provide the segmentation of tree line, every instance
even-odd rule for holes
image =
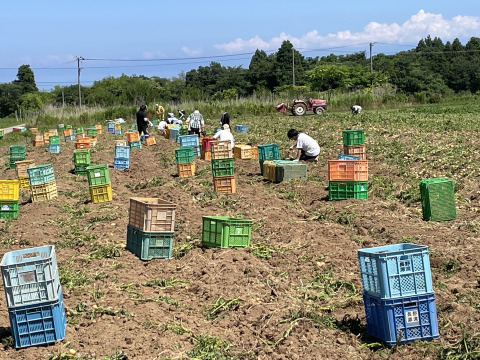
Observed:
[[[173,78],[149,77],[140,75],[109,77],[94,82],[92,86],[81,86],[82,104],[88,106],[109,106],[159,102],[180,103],[187,101],[230,100],[261,94],[268,95],[276,94],[297,97],[318,97],[326,94],[352,92],[367,93],[376,91],[384,98],[392,97],[401,101],[433,102],[455,94],[472,94],[480,92],[480,38],[473,37],[463,46],[458,39],[444,44],[440,38],[429,36],[419,41],[416,48],[391,55],[379,54],[370,59],[362,52],[346,55],[331,55],[320,57],[305,57],[286,39],[275,53],[268,54],[262,50],[258,50],[253,54],[248,68],[223,66],[217,62],[212,62],[207,66],[201,66]],[[48,104],[74,106],[78,105],[78,85],[64,87],[57,86],[48,92],[38,90],[33,72],[29,65],[23,65],[18,68],[17,78],[10,83],[0,83],[0,117],[5,117],[19,110],[32,110],[39,109]]]

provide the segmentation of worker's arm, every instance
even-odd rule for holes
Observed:
[[[299,148],[297,150],[297,156],[295,160],[293,161],[299,161],[300,159],[302,150]]]

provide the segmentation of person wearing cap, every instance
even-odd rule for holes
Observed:
[[[149,124],[149,120],[147,117],[146,112],[147,106],[142,104],[136,114],[137,128],[140,135],[145,134],[143,135],[148,135],[147,126]]]
[[[155,110],[159,121],[164,120],[164,109],[162,105],[156,104],[155,106]]]
[[[295,129],[290,129],[287,133],[287,137],[291,140],[295,140],[296,144],[292,145],[290,148],[292,151],[296,146],[297,150],[297,155],[294,161],[304,161],[313,160],[318,163],[318,159],[320,152],[320,148],[318,143],[316,140],[304,133],[300,133]]]
[[[186,121],[187,127],[188,125],[188,130],[189,134],[198,134],[200,137],[200,133],[205,133],[205,129],[203,116],[201,114],[198,110],[196,110],[191,114],[189,115]]]
[[[224,124],[222,128],[222,130],[220,130],[213,135],[213,138],[217,140],[224,141],[230,140],[232,148],[233,150],[234,146],[234,139],[233,135],[230,130],[230,126],[228,124]]]
[[[182,125],[182,120],[179,119],[175,117],[173,113],[169,112],[168,114],[167,112],[167,123],[170,124],[177,124]]]

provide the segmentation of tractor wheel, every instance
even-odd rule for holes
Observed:
[[[293,109],[294,115],[298,116],[302,116],[305,115],[306,111],[306,106],[303,104],[295,104]]]
[[[325,110],[321,107],[318,107],[314,109],[315,114],[320,115],[322,115],[324,111]]]

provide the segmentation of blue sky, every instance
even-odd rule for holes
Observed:
[[[459,38],[463,45],[472,37],[480,37],[480,7],[477,0],[399,1],[283,1],[244,0],[240,1],[170,1],[126,0],[111,1],[3,0],[0,8],[0,84],[15,80],[19,65],[28,64],[33,69],[38,88],[48,90],[56,85],[67,86],[77,83],[77,56],[92,60],[82,60],[81,83],[87,86],[107,76],[134,75],[156,76],[170,78],[216,60],[224,66],[242,66],[246,69],[255,50],[276,51],[284,40],[289,40],[306,57],[324,56],[333,53],[338,55],[366,51],[368,57],[369,43],[373,42],[373,53],[391,54],[416,47],[419,40],[427,36],[440,37],[444,43]]]

